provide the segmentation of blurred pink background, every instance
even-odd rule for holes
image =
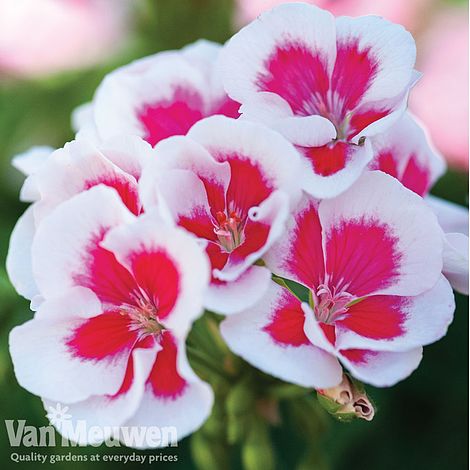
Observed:
[[[115,53],[121,45],[128,32],[128,14],[131,0],[0,0],[0,73],[10,75],[28,77],[47,75],[65,70],[81,68],[92,65]]]

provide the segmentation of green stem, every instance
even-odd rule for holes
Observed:
[[[216,376],[228,384],[229,382],[229,378],[226,374],[222,367],[211,358],[205,354],[200,350],[192,346],[188,345],[187,347],[187,351],[191,360],[196,366],[196,368],[201,368],[202,371],[208,373],[209,377],[212,374]]]

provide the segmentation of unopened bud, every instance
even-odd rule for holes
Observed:
[[[372,420],[375,414],[375,410],[373,405],[362,386],[359,382],[351,380],[345,373],[341,382],[338,386],[326,389],[317,390],[319,402],[328,412],[340,420],[347,421],[357,418],[364,419],[368,421]]]

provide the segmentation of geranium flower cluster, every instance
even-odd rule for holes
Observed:
[[[196,430],[209,416],[213,402],[212,388],[193,372],[186,357],[185,341],[194,320],[208,310],[226,316],[219,328],[229,348],[261,371],[301,386],[327,389],[343,382],[343,368],[360,381],[377,386],[390,386],[408,376],[420,363],[423,346],[442,338],[452,319],[455,301],[451,286],[465,293],[468,283],[468,237],[464,234],[468,212],[427,194],[446,167],[418,122],[406,110],[408,94],[420,75],[414,70],[415,44],[405,29],[378,17],[336,17],[311,5],[287,4],[266,12],[222,46],[201,40],[178,51],[163,52],[118,69],[106,76],[91,102],[75,112],[76,139],[58,150],[36,148],[13,161],[27,175],[20,198],[31,203],[13,231],[7,265],[10,278],[19,293],[30,300],[35,317],[10,332],[10,348],[18,383],[48,403],[65,402],[73,419],[106,426],[177,426],[179,439]]]

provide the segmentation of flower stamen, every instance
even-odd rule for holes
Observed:
[[[214,229],[214,233],[216,234],[221,245],[225,251],[229,253],[231,252],[243,243],[244,239],[244,221],[232,210],[228,216],[223,212],[220,211],[216,213],[217,225]]]
[[[352,295],[345,291],[337,292],[336,286],[331,289],[327,284],[320,284],[315,292],[312,292],[314,307],[314,312],[318,321],[328,324],[331,324],[344,317],[348,310],[349,304],[355,299]]]

